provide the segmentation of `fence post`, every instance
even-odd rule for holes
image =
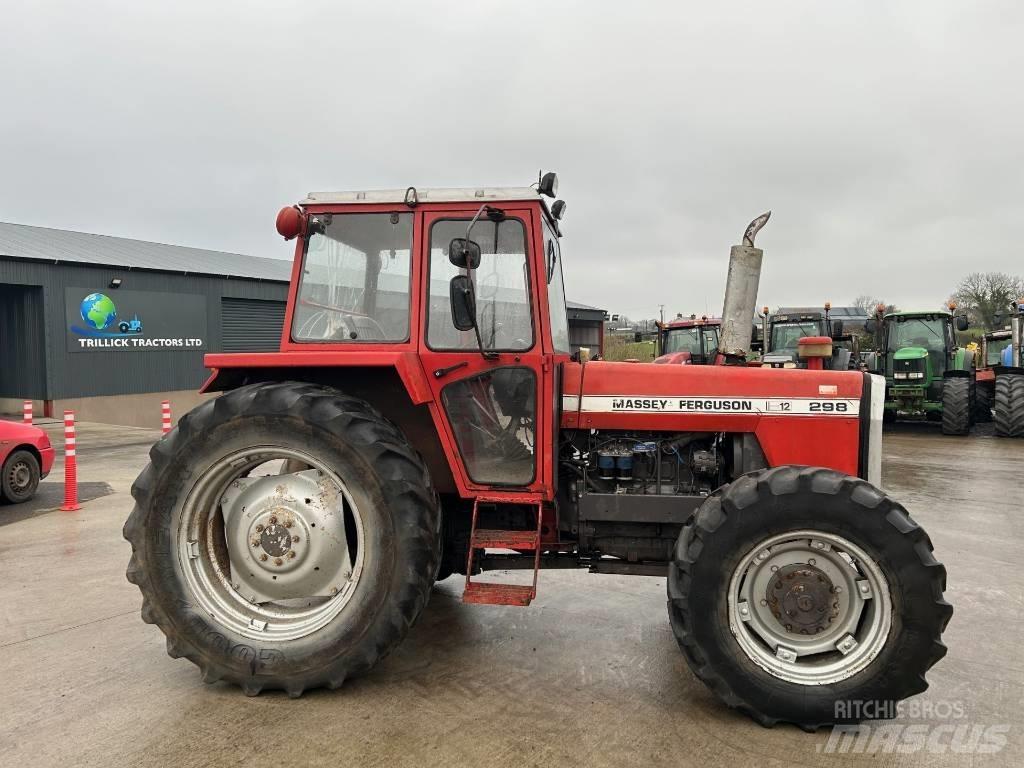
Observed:
[[[64,452],[65,460],[65,492],[64,503],[61,507],[61,511],[75,511],[81,509],[78,500],[75,419],[74,411],[66,410],[64,416],[65,448]]]
[[[33,400],[24,400],[23,405],[23,423],[29,425],[33,423]]]
[[[170,401],[164,399],[161,404],[162,434],[167,435],[171,430],[172,426]]]

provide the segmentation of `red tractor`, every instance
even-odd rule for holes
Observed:
[[[294,696],[365,673],[398,644],[423,610],[434,582],[459,572],[465,579],[464,602],[524,606],[535,598],[540,567],[584,567],[595,573],[667,576],[667,614],[690,669],[723,701],[767,725],[786,720],[809,729],[879,711],[926,688],[924,673],[947,652],[940,636],[953,610],[943,598],[945,574],[928,537],[903,506],[880,489],[883,380],[860,372],[586,362],[571,359],[563,288],[560,220],[566,206],[555,198],[556,177],[547,173],[536,187],[408,190],[313,194],[278,215],[278,232],[297,241],[285,326],[278,353],[207,355],[207,391],[224,393],[196,408],[150,450],[150,463],[132,487],[136,505],[123,530],[133,549],[126,577],[143,592],[142,617],[165,632],[169,654],[194,661],[206,681],[225,680],[252,694],[279,688]],[[742,363],[749,336],[761,260],[752,228],[732,251],[719,354],[722,363]],[[517,569],[527,583],[480,581],[481,571]]]
[[[719,346],[719,331],[722,321],[718,318],[713,318],[693,316],[689,319],[678,318],[658,326],[658,357],[653,361],[658,364],[684,364],[703,365],[712,364],[716,358]]]

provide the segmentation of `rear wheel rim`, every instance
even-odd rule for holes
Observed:
[[[310,636],[334,620],[350,601],[364,571],[364,525],[356,504],[343,480],[332,470],[309,454],[281,446],[256,446],[219,458],[200,476],[178,512],[175,524],[178,563],[189,589],[202,611],[224,628],[250,638],[276,643]],[[325,522],[324,512],[311,511],[310,504],[316,502],[316,494],[294,495],[313,476],[327,499],[338,502],[330,511],[330,518],[343,521],[343,529]],[[345,555],[327,558],[321,545],[319,559],[307,554],[317,537],[331,544],[342,538]],[[314,581],[310,588],[314,595],[274,596],[287,580],[299,576],[298,590]],[[282,471],[254,479],[249,475],[256,467],[280,460]],[[287,489],[268,500],[264,489],[269,486]],[[288,473],[298,465],[306,469]]]
[[[757,544],[739,561],[729,582],[728,605],[730,629],[744,654],[762,669],[783,680],[803,685],[823,685],[849,678],[866,668],[882,650],[891,632],[892,601],[887,580],[878,564],[861,548],[841,536],[823,531],[805,529],[768,537]]]

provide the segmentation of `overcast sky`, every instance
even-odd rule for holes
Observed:
[[[774,217],[758,239],[765,252],[760,304],[843,304],[866,292],[906,307],[937,305],[963,274],[977,269],[1023,273],[1020,218],[1024,200],[1024,4],[1017,2],[753,2],[749,3],[527,2],[176,2],[158,11],[151,2],[10,3],[0,28],[0,220],[287,258],[292,251],[274,232],[275,211],[312,190],[431,186],[526,185],[541,168],[557,171],[568,206],[563,240],[568,298],[637,317],[720,310],[728,253],[751,218],[770,207]]]

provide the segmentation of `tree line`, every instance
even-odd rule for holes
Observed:
[[[951,302],[956,304],[958,311],[966,312],[973,327],[992,330],[1002,326],[1005,321],[998,316],[1005,315],[1012,304],[1024,299],[1024,278],[1001,272],[974,272],[963,278],[942,305],[943,310]],[[861,309],[868,315],[873,315],[879,305],[884,305],[886,312],[900,311],[897,306],[877,297],[869,295],[860,295],[853,301],[853,305]]]

